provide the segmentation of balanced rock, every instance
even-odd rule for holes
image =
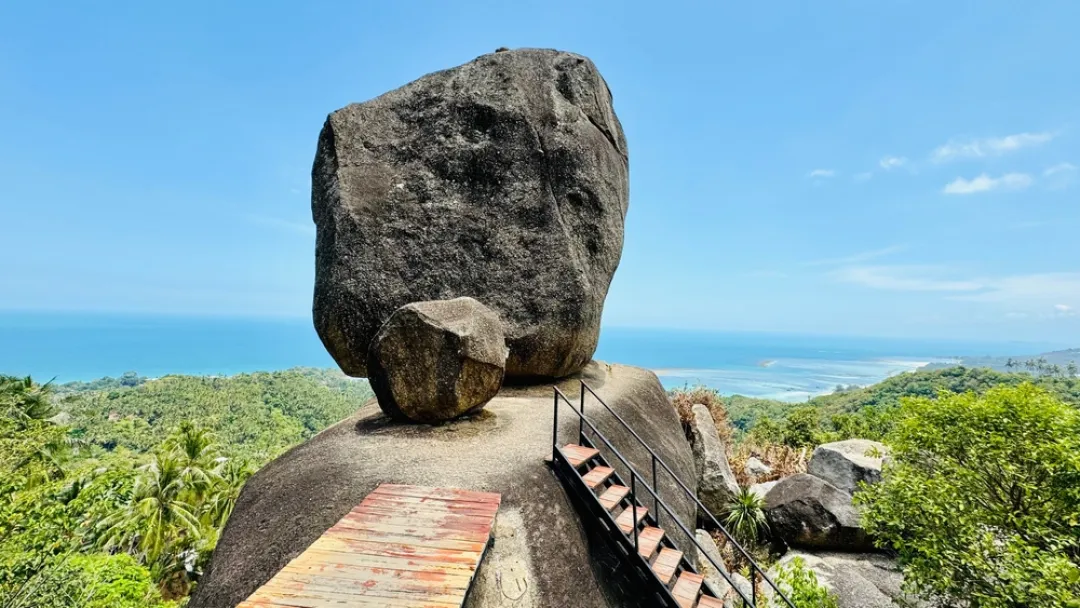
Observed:
[[[405,305],[394,312],[371,341],[368,356],[371,386],[383,411],[396,419],[430,423],[446,421],[481,408],[497,394],[502,385],[507,351],[502,325],[497,314],[476,300],[465,297],[451,300],[421,302]]]
[[[703,505],[719,518],[723,515],[739,493],[739,486],[727,460],[726,447],[719,437],[715,423],[707,406],[700,404],[694,404],[691,409],[690,439],[695,461],[698,484],[698,495]]]
[[[789,545],[846,551],[873,551],[873,541],[861,525],[859,513],[852,503],[852,496],[816,476],[803,473],[786,478],[771,489],[766,496],[765,510],[771,533],[777,539]]]
[[[845,441],[823,444],[815,448],[807,469],[809,473],[822,479],[850,494],[856,493],[860,482],[871,484],[880,481],[883,461],[888,451],[887,446],[878,442],[861,439],[850,439]]]
[[[563,377],[582,369],[596,349],[603,304],[622,251],[624,221],[628,206],[628,151],[622,129],[613,109],[611,92],[595,66],[586,57],[552,50],[522,49],[484,55],[465,65],[429,75],[365,103],[350,105],[329,115],[321,132],[312,172],[312,213],[317,230],[314,326],[327,349],[346,374],[367,376],[367,347],[385,320],[400,307],[411,302],[471,296],[497,311],[505,324],[509,355],[505,369],[508,377]]]

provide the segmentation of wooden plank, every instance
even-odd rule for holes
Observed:
[[[663,584],[669,584],[673,576],[681,561],[683,554],[676,550],[668,548],[663,548],[660,552],[652,566],[653,571]]]
[[[642,521],[648,512],[647,508],[639,506],[635,509],[631,506],[625,509],[616,519],[616,523],[621,530],[626,534],[630,534],[635,527]],[[636,512],[637,522],[633,521],[635,511]]]
[[[724,602],[716,597],[708,596],[701,596],[697,604],[698,608],[724,608]]]
[[[646,527],[640,531],[638,539],[639,547],[638,551],[641,556],[647,560],[651,558],[665,535],[664,530],[654,527]]]
[[[373,491],[369,496],[381,496],[385,495],[424,498],[431,500],[439,500],[460,503],[479,503],[498,506],[501,500],[501,495],[494,493],[489,493],[442,488],[429,488],[413,486],[382,484]]]
[[[379,487],[241,604],[242,608],[376,608],[460,608],[487,546],[500,498],[497,494],[440,488],[428,488],[386,484]]]
[[[680,574],[672,590],[672,594],[681,608],[693,608],[696,601],[698,593],[703,583],[703,577],[695,573],[686,571]]]
[[[603,483],[613,475],[614,469],[604,466],[597,466],[583,476],[583,480],[590,489],[594,489],[599,485]]]
[[[605,508],[609,512],[614,510],[629,493],[629,488],[619,485],[612,485],[599,497],[599,501]]]
[[[599,454],[598,450],[594,448],[589,448],[574,444],[568,444],[562,447],[562,451],[572,466],[576,468],[581,466],[585,462]]]

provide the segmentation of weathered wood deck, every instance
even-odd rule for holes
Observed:
[[[237,608],[367,608],[380,607],[403,608],[460,608],[486,549],[501,495],[460,490],[384,484],[379,486],[355,508],[241,604]]]

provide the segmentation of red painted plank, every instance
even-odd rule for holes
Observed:
[[[366,608],[380,606],[399,608],[460,608],[490,537],[495,514],[502,498],[497,494],[440,488],[430,488],[386,484],[378,487],[362,502],[239,606],[246,608],[314,608],[352,606]]]

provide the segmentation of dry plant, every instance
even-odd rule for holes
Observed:
[[[703,386],[686,387],[670,391],[671,401],[677,410],[685,432],[689,438],[689,431],[692,421],[692,406],[696,404],[702,404],[709,408],[720,438],[728,448],[729,452],[734,431],[729,421],[722,396],[716,390]]]
[[[811,452],[808,447],[796,448],[781,444],[762,444],[747,440],[733,447],[729,447],[729,463],[740,487],[745,487],[754,483],[763,483],[806,472],[808,462]],[[750,457],[756,457],[772,469],[770,474],[753,480],[745,473],[745,464]]]

